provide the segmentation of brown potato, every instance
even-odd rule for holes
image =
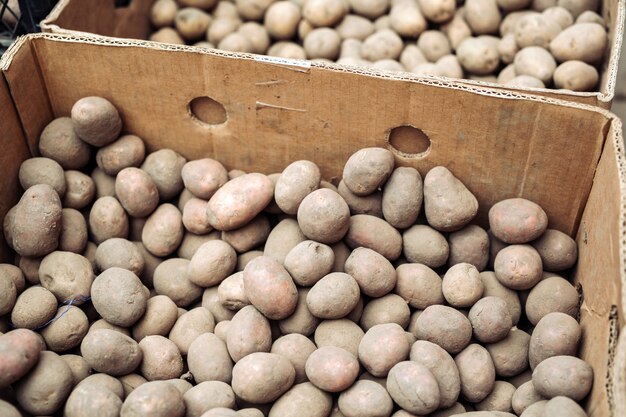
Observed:
[[[305,197],[320,187],[321,174],[319,168],[315,163],[308,161],[296,161],[287,166],[278,179],[275,186],[274,197],[279,208],[285,213],[294,215],[298,213],[298,208]]]
[[[61,229],[62,214],[61,203],[58,195],[53,188],[45,184],[39,184],[31,187],[23,194],[12,215],[12,221],[10,225],[12,237],[12,247],[19,255],[33,257],[45,256],[57,248]]]
[[[289,359],[278,354],[261,352],[255,352],[243,358],[234,365],[233,370],[232,388],[236,395],[246,401],[259,404],[268,403],[274,401],[289,389],[293,384],[295,376],[295,371]]]
[[[213,194],[228,181],[228,173],[221,163],[213,159],[207,158],[187,162],[182,168],[181,174],[184,185],[194,196],[200,199],[206,200],[210,199]]]
[[[163,295],[157,295],[147,299],[145,314],[133,325],[132,332],[132,336],[139,343],[145,336],[156,335],[167,336],[178,318],[178,313],[176,304],[168,297]]]
[[[97,165],[107,174],[113,176],[117,175],[122,169],[130,167],[139,167],[145,158],[145,146],[142,139],[134,135],[124,135],[111,144],[98,149],[96,156]]]
[[[340,22],[347,13],[349,8],[347,2],[343,1],[323,0],[308,0],[304,5],[302,12],[302,16],[315,27],[331,27]]]
[[[338,402],[341,413],[346,417],[381,416],[389,416],[393,409],[393,402],[390,396],[384,387],[372,381],[362,380],[357,382],[348,389],[340,394]]]
[[[134,371],[139,365],[143,357],[142,352],[136,341],[127,336],[113,330],[103,329],[90,331],[83,339],[80,348],[81,354],[93,370],[115,376],[125,375]]]
[[[34,286],[26,289],[19,295],[11,312],[11,321],[16,328],[34,329],[43,325],[53,318],[56,312],[58,303],[56,298],[53,293],[43,287],[38,286]]]
[[[252,53],[262,54],[266,54],[270,44],[270,36],[266,27],[256,22],[245,22],[238,27],[237,32],[242,35],[248,40],[250,47]]]
[[[562,62],[572,60],[578,60],[590,64],[594,64],[599,62],[603,58],[608,40],[607,34],[605,28],[601,25],[597,23],[576,23],[558,34],[550,43],[549,50],[558,62]]]
[[[275,320],[281,320],[291,315],[295,309],[298,299],[298,295],[296,287],[291,277],[282,265],[270,257],[264,256],[253,259],[243,271],[243,277],[245,293],[251,303],[263,314],[270,319]],[[307,301],[311,296],[310,292]]]
[[[446,409],[453,406],[456,402],[460,393],[460,379],[458,370],[452,357],[442,348],[434,343],[423,340],[420,340],[413,343],[410,350],[410,360],[419,363],[427,368],[433,375],[437,381],[440,394],[440,400],[439,409]]]
[[[217,285],[233,272],[236,266],[237,258],[235,250],[227,243],[220,240],[211,240],[201,245],[196,251],[189,263],[187,274],[189,281],[196,285],[205,288]]]
[[[61,165],[63,169],[68,170],[81,169],[85,167],[89,161],[91,150],[89,145],[81,140],[76,133],[71,119],[67,117],[61,117],[55,119],[45,127],[40,136],[38,147],[40,152],[43,157],[49,158]]]
[[[416,263],[406,263],[397,267],[397,282],[395,288],[395,293],[402,297],[411,307],[422,310],[432,305],[443,304],[444,300],[444,296],[442,292],[442,280],[437,273],[424,264]]]
[[[289,334],[279,338],[272,344],[271,353],[280,355],[288,359],[294,368],[295,372],[295,376],[294,383],[298,384],[307,381],[305,366],[307,360],[311,353],[317,349],[314,343],[308,338],[300,334]]]
[[[219,337],[212,333],[203,333],[194,340],[189,347],[187,357],[188,368],[197,384],[206,381],[221,381],[227,383],[231,383],[232,375],[233,363],[230,357],[225,343]]]
[[[366,331],[378,324],[391,323],[395,323],[399,325],[403,328],[407,328],[410,318],[410,310],[405,300],[401,297],[395,294],[387,294],[385,296],[371,300],[364,308],[360,320],[361,327]]]
[[[92,303],[99,314],[110,323],[125,327],[133,325],[145,312],[148,297],[143,290],[143,285],[137,276],[130,271],[117,267],[113,267],[106,270],[96,277],[91,287]]]
[[[496,257],[494,264],[494,269],[496,276],[501,283],[507,287],[516,290],[525,290],[531,288],[541,280],[542,276],[542,264],[540,256],[532,246],[528,245],[511,245],[501,250]]]
[[[130,271],[139,277],[142,275],[145,263],[144,257],[136,245],[126,239],[116,238],[112,238],[103,242],[97,247],[95,255],[95,261],[99,270],[102,271],[112,267],[119,267]]]
[[[306,36],[303,42],[303,46],[308,59],[325,59],[334,60],[338,57],[340,50],[341,39],[335,30],[325,27],[312,29]]]
[[[292,315],[282,320],[278,324],[280,329],[283,334],[297,333],[306,336],[310,336],[314,332],[320,321],[320,319],[314,316],[309,310],[306,302],[306,298],[310,289],[308,288],[300,288],[298,291],[298,301],[295,309]]]
[[[545,405],[544,411],[544,415],[559,417],[569,416],[570,417],[583,417],[587,416],[587,415],[583,408],[577,403],[571,399],[563,396],[559,396],[551,399]]]
[[[213,314],[216,324],[223,321],[227,320],[231,320],[235,313],[235,311],[232,311],[224,307],[221,303],[219,298],[218,287],[212,287],[204,290],[202,297],[202,301],[201,305],[209,310]]]
[[[353,277],[345,273],[335,272],[327,275],[320,280],[312,287],[307,296],[306,300],[309,311],[315,316],[324,319],[336,319],[344,317],[350,313],[358,303],[360,295],[359,285]]]
[[[509,377],[518,375],[528,368],[529,359],[529,345],[531,338],[529,334],[523,331],[514,327],[505,338],[495,343],[484,345],[489,353],[493,361],[496,373],[500,377]]]
[[[270,46],[267,52],[267,55],[272,56],[284,58],[295,59],[306,59],[306,53],[303,47],[295,43],[282,41]]]
[[[115,185],[115,193],[121,204],[130,216],[143,218],[150,215],[156,208],[159,202],[159,195],[156,185],[148,173],[138,168],[133,167],[129,167],[121,170],[117,175]]]
[[[87,245],[88,232],[87,231],[87,225],[84,216],[79,211],[74,209],[64,208],[62,211],[62,227],[59,239],[58,250],[78,253],[82,253]]]
[[[81,172],[69,170],[64,173],[66,184],[66,192],[63,199],[63,207],[76,209],[79,210],[84,208],[92,202],[96,192],[96,187],[94,181],[88,176]]]
[[[337,191],[348,205],[351,214],[355,215],[358,214],[367,214],[382,218],[383,217],[382,204],[382,192],[378,191],[366,196],[359,196],[351,192],[349,188],[346,186],[344,181],[342,180],[337,187]]]
[[[358,357],[358,349],[364,334],[363,330],[354,322],[348,319],[339,319],[335,320],[323,320],[315,330],[314,341],[318,348],[328,346],[332,346],[344,349],[355,357]]]
[[[487,232],[479,226],[473,225],[469,225],[458,231],[451,233],[448,237],[449,251],[448,264],[451,266],[461,263],[467,263],[472,265],[480,272],[486,268],[489,257],[489,238]]]
[[[146,249],[154,255],[163,257],[172,254],[179,246],[182,240],[184,231],[182,221],[182,215],[178,209],[172,204],[167,203],[159,206],[148,218],[142,231],[142,242]]]
[[[539,363],[534,369],[532,378],[533,384],[537,393],[549,399],[558,396],[565,396],[579,402],[590,392],[593,382],[593,370],[590,365],[581,359],[571,356],[562,355],[548,358]]]
[[[484,290],[484,286],[477,269],[472,265],[465,263],[459,263],[449,268],[442,281],[442,293],[446,300],[451,306],[459,308],[471,307],[475,303],[481,298]]]
[[[105,388],[101,388],[88,385],[84,385],[73,390],[68,398],[64,408],[64,416],[69,417],[79,417],[91,415],[112,416],[119,416],[122,405],[122,400],[113,392]]]
[[[575,317],[579,311],[579,295],[575,287],[566,280],[557,276],[553,276],[542,280],[533,288],[528,295],[525,305],[526,314],[530,322],[535,325],[544,317],[549,314],[555,312],[560,312]]]
[[[342,239],[348,230],[350,218],[349,207],[337,192],[329,189],[320,189],[310,193],[304,198],[299,206],[297,213],[298,224],[305,236],[312,240],[327,244],[332,244]]]
[[[89,331],[101,329],[107,329],[116,331],[126,336],[130,336],[130,331],[125,327],[120,326],[112,324],[103,319],[100,319],[93,322],[89,328]]]
[[[25,329],[14,329],[0,336],[0,387],[5,388],[23,378],[37,363],[40,357],[40,353],[44,347],[42,340],[35,332]]]
[[[392,173],[394,165],[394,160],[393,155],[390,151],[380,148],[365,148],[356,152],[349,158],[344,167],[343,174],[343,180],[345,184],[352,193],[361,196],[369,195],[375,191],[385,183]]]
[[[251,304],[245,292],[243,276],[243,270],[228,277],[221,282],[218,287],[218,293],[219,301],[222,306],[231,310],[239,310],[245,306]]]
[[[418,3],[421,11],[428,20],[437,23],[444,23],[449,21],[453,16],[456,8],[456,4],[454,1],[446,0],[441,1],[431,0],[419,0]]]
[[[209,218],[209,222],[215,229],[228,231],[236,229],[246,224],[259,214],[270,203],[273,193],[273,183],[268,177],[262,174],[254,173],[241,176],[230,181],[216,191],[209,201],[207,209],[207,214]],[[238,203],[233,207],[234,201]]]
[[[398,45],[397,40],[400,39],[395,34],[408,38],[417,38],[427,29],[428,23],[424,17],[419,7],[413,2],[405,2],[392,5],[389,16],[389,27],[392,31],[385,33],[385,36],[370,36],[370,40],[367,45],[366,49],[374,48],[378,50],[371,52],[374,57],[380,57],[382,52],[382,48],[388,47],[392,50],[388,52],[395,55]],[[381,31],[385,29],[376,28]],[[393,57],[386,54],[389,58]],[[372,41],[376,38],[376,42]]]
[[[58,353],[63,352],[78,346],[83,338],[87,334],[89,327],[89,322],[87,317],[81,309],[71,305],[59,307],[52,323],[48,324],[45,328],[40,331],[49,351],[50,350]]]
[[[512,407],[515,412],[520,415],[530,406],[535,403],[545,400],[545,398],[536,392],[536,391],[531,380],[529,380],[517,388],[512,397]]]
[[[5,275],[0,277],[0,314],[4,315],[10,313],[13,309],[16,303],[17,297],[17,289],[15,283],[10,276]]]
[[[561,355],[568,355],[575,356],[581,339],[582,329],[575,319],[568,315],[558,312],[548,314],[539,321],[533,331],[531,336],[528,350],[528,354],[530,366],[533,370],[543,361],[548,358]]]
[[[121,409],[121,417],[127,417],[143,415],[148,415],[156,417],[181,417],[185,415],[185,404],[183,401],[183,396],[177,388],[171,383],[164,381],[151,381],[140,386],[131,393],[124,402]]]
[[[272,344],[272,337],[270,324],[266,317],[259,312],[254,306],[246,306],[236,313],[232,318],[227,335],[226,343],[231,358],[236,362],[248,355],[255,352],[269,352]]]
[[[362,293],[371,297],[380,297],[392,291],[396,284],[396,272],[390,262],[383,256],[369,248],[359,247],[352,251],[345,263],[345,272],[355,279]]]
[[[153,282],[156,293],[161,295],[165,295],[171,299],[179,307],[186,307],[190,305],[202,295],[203,289],[190,281],[188,275],[188,270],[189,260],[180,258],[170,258],[160,263],[154,271]],[[175,276],[175,280],[170,277]]]
[[[445,167],[435,167],[428,172],[424,180],[424,202],[426,218],[431,226],[440,231],[455,231],[460,229],[475,217],[478,207],[478,202],[472,193]]]
[[[150,35],[149,40],[151,41],[165,43],[184,45],[185,42],[175,29],[168,27],[164,27]]]
[[[94,280],[94,273],[90,262],[83,256],[69,252],[55,251],[43,258],[39,267],[39,280],[42,286],[52,292],[60,303],[72,300],[72,304],[76,305],[80,305],[84,303],[92,290],[92,284]]]
[[[230,231],[225,231],[221,232],[221,239],[231,245],[236,251],[240,253],[249,251],[257,247],[267,240],[270,232],[271,228],[268,218],[262,214],[260,214],[244,226],[238,229]]]
[[[171,199],[181,192],[184,186],[181,171],[187,160],[179,154],[169,149],[161,149],[148,155],[145,159],[140,168],[149,174],[157,187],[159,196],[162,201],[166,201]]]
[[[71,354],[67,354],[60,356],[69,366],[73,376],[74,386],[86,378],[92,373],[92,369],[82,356]]]
[[[213,332],[215,327],[215,321],[210,311],[205,308],[200,306],[190,310],[180,315],[169,333],[169,339],[175,343],[182,355],[187,355],[190,346],[197,337],[206,332]]]
[[[284,266],[298,285],[307,286],[312,286],[324,276],[331,272],[334,261],[334,252],[330,247],[324,244],[309,240],[300,243],[293,248],[287,255],[284,261]]]
[[[529,200],[521,198],[513,198],[497,202],[489,211],[489,221],[491,232],[495,237],[503,242],[511,244],[527,243],[537,238],[543,234],[546,229],[548,223],[548,219],[546,213],[540,206]]]
[[[212,231],[207,234],[203,235],[197,235],[193,233],[189,232],[184,232],[183,239],[180,245],[177,250],[177,255],[182,258],[190,260],[201,245],[209,241],[214,240],[220,240],[220,231]]]
[[[183,372],[183,360],[180,352],[176,344],[167,338],[159,335],[151,335],[143,338],[139,343],[139,347],[142,352],[143,359],[140,365],[140,369],[141,373],[148,381],[161,380],[180,377]]]
[[[504,381],[495,381],[493,389],[490,394],[481,401],[476,404],[476,409],[480,411],[495,411],[508,412],[512,411],[512,397],[516,389],[512,384]]]
[[[468,37],[462,40],[456,49],[457,58],[465,71],[477,76],[486,76],[494,72],[498,66],[500,60],[497,43],[493,42],[488,37],[481,36],[477,37]],[[466,209],[470,214],[473,203]]]
[[[472,36],[472,32],[464,17],[464,9],[458,9],[454,14],[451,20],[441,25],[440,28],[447,36],[453,49],[456,50],[463,40]]]
[[[487,350],[480,345],[474,343],[468,346],[455,357],[455,362],[459,371],[461,383],[461,393],[468,401],[476,403],[485,399],[493,389],[495,382],[495,369],[491,358]]]
[[[484,271],[479,274],[484,286],[483,297],[494,296],[498,297],[506,301],[514,326],[518,323],[520,318],[522,309],[519,297],[517,292],[504,286],[497,278],[495,273],[490,271]]]
[[[372,249],[385,257],[391,261],[395,260],[400,256],[402,249],[402,239],[399,232],[389,224],[383,220],[373,216],[367,215],[355,215],[350,218],[350,225],[347,233],[345,237],[345,241],[348,246],[354,249],[360,246]]]
[[[51,415],[61,408],[70,393],[72,389],[73,377],[70,368],[60,356],[53,352],[47,351],[42,351],[39,355],[39,360],[29,373],[18,381],[14,386],[17,402],[25,411],[34,415]]]
[[[90,375],[80,382],[77,387],[83,388],[84,387],[94,388],[102,390],[108,390],[112,392],[120,398],[124,398],[124,388],[122,384],[119,379],[113,377],[103,373],[95,373],[97,374]]]
[[[358,359],[371,375],[378,377],[385,377],[391,368],[401,361],[406,360],[409,354],[410,347],[403,328],[395,323],[388,323],[373,326],[364,335],[359,345],[358,354]]]
[[[485,343],[495,343],[505,338],[508,334],[512,326],[512,320],[506,302],[498,297],[484,297],[477,301],[472,307],[469,312],[468,317],[473,329],[473,335],[479,341]]]
[[[267,417],[298,417],[304,415],[308,415],[312,417],[325,417],[329,415],[332,407],[332,399],[331,395],[319,389],[309,382],[306,382],[295,385],[278,399],[273,405]],[[236,416],[244,417],[241,413]]]
[[[115,196],[115,178],[106,174],[99,167],[95,167],[91,174],[91,178],[94,183],[96,191],[95,192],[96,198],[99,198],[107,196]]]
[[[335,28],[340,37],[344,40],[349,39],[357,39],[362,41],[375,31],[373,23],[367,18],[354,14],[347,14]]]
[[[566,234],[554,229],[547,229],[539,238],[531,243],[531,244],[538,252],[542,260],[544,270],[552,272],[559,272],[570,268],[575,264],[578,254],[576,242]]]
[[[414,333],[418,340],[426,340],[434,343],[440,346],[450,354],[454,354],[463,350],[470,342],[472,335],[472,327],[467,317],[457,310],[450,307],[439,305],[434,305],[426,308],[418,317],[415,324],[415,329]]]
[[[205,381],[193,387],[184,393],[184,401],[186,408],[186,416],[191,417],[201,417],[206,411],[219,407],[231,409],[235,408],[235,394],[229,385],[220,381]]]
[[[551,41],[560,33],[562,29],[559,23],[540,13],[533,13],[520,17],[515,26],[515,37],[517,45],[520,49],[530,46],[538,46],[547,49]]]
[[[496,0],[469,0],[465,2],[465,10],[464,14],[467,22],[473,33],[477,35],[481,35],[497,33],[502,19],[501,13]]]
[[[356,358],[351,354],[345,350],[334,346],[325,346],[318,349],[312,353],[307,360],[305,368],[307,376],[311,383],[323,390],[329,392],[340,392],[351,386],[358,376],[359,368],[359,364]]]
[[[110,144],[118,138],[122,127],[122,121],[118,112],[114,105],[106,99],[101,97],[84,97],[77,101],[73,106],[71,110],[71,119],[74,125],[74,130],[82,140],[96,147],[101,147]]]
[[[264,247],[264,255],[270,257],[283,264],[288,253],[298,244],[306,240],[306,236],[302,232],[296,220],[288,218],[281,221],[273,228],[268,237]]]
[[[18,265],[23,272],[25,278],[29,284],[37,285],[40,284],[39,273],[39,269],[41,262],[44,258],[38,257],[31,258],[27,257],[19,256]]]
[[[406,259],[411,262],[423,264],[429,267],[434,268],[440,267],[447,262],[449,255],[449,246],[448,242],[442,234],[427,225],[414,225],[403,232],[402,236],[403,244],[403,253]]]
[[[405,410],[415,414],[428,414],[434,411],[439,407],[440,401],[440,394],[437,381],[431,372],[424,365],[411,361],[405,361],[397,364],[390,370],[387,379],[387,390],[394,401]]]
[[[422,183],[422,179],[419,173],[416,169],[408,167],[398,167],[392,172],[383,189],[382,200],[382,209],[385,220],[393,226],[402,229],[409,227],[415,223],[420,212],[423,198]]]
[[[431,62],[437,62],[442,57],[451,53],[451,47],[446,35],[438,30],[427,30],[419,36],[417,44],[424,54],[425,57]]]
[[[89,213],[89,231],[92,239],[97,245],[108,239],[116,237],[123,238],[128,238],[129,224],[128,217],[121,204],[116,198],[109,196],[105,196],[97,199],[94,203]]]

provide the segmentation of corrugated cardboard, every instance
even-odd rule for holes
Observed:
[[[150,31],[149,11],[154,0],[133,0],[128,7],[116,8],[114,0],[61,0],[41,25],[43,32],[72,33],[83,32],[115,37],[138,39],[148,39]],[[556,90],[504,87],[498,84],[455,79],[457,81],[476,87],[480,86],[540,95],[594,105],[609,109],[614,96],[618,65],[624,28],[624,20],[626,13],[626,0],[602,0],[602,13],[609,26],[609,43],[606,55],[608,59],[602,66],[599,92],[569,92]],[[395,73],[387,72],[389,78],[401,78]],[[328,67],[341,67],[331,63]]]
[[[581,322],[584,332],[581,356],[595,367],[595,385],[586,407],[592,417],[622,417],[626,407],[624,376],[626,372],[626,343],[618,344],[618,329],[626,324],[626,169],[620,123],[613,115],[599,108],[542,97],[481,88],[438,80],[410,80],[315,66],[306,67],[255,61],[255,57],[92,36],[33,35],[20,39],[4,56],[0,66],[23,125],[24,137],[18,135],[8,138],[23,150],[27,145],[35,152],[40,131],[54,117],[67,116],[75,100],[87,95],[101,95],[112,101],[121,111],[125,130],[143,137],[149,150],[171,147],[188,158],[215,157],[231,168],[269,173],[280,171],[291,161],[310,158],[320,166],[325,178],[338,178],[348,156],[360,147],[381,146],[391,149],[400,164],[416,167],[424,175],[433,165],[445,165],[467,185],[480,201],[479,223],[485,226],[487,211],[496,201],[518,195],[540,203],[550,216],[550,225],[577,238],[580,256],[573,280],[582,290]],[[189,104],[195,97],[209,96],[224,106],[227,121],[210,126],[193,117]],[[405,153],[424,140],[417,135],[398,139],[388,134],[393,128],[409,125],[421,129],[430,141],[429,149],[419,154]],[[16,192],[2,190],[3,211],[16,202]],[[14,170],[7,169],[7,181],[17,182]]]

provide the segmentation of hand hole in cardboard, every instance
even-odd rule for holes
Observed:
[[[133,0],[115,0],[115,7],[117,8],[121,8],[128,7],[132,1]]]
[[[426,156],[429,151],[431,146],[431,142],[429,138],[421,129],[408,125],[404,125],[393,128],[389,131],[388,138],[388,142],[392,151],[403,157],[414,158]]]
[[[206,96],[194,98],[189,104],[189,110],[193,118],[203,124],[214,125],[224,124],[227,120],[227,114],[223,105],[211,98]]]

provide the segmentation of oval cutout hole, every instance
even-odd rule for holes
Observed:
[[[430,149],[431,142],[427,135],[420,129],[407,125],[394,127],[389,133],[388,141],[393,149],[403,156],[421,156]]]
[[[192,100],[189,104],[189,109],[192,115],[199,121],[206,124],[213,125],[222,124],[226,122],[227,118],[226,110],[222,104],[209,97],[204,96],[202,97],[198,97]]]

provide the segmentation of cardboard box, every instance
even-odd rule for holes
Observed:
[[[41,24],[42,30],[46,32],[69,33],[82,32],[122,38],[147,39],[151,32],[149,17],[149,11],[154,0],[132,0],[128,7],[116,8],[113,0],[60,0],[56,7]],[[498,84],[456,79],[456,81],[478,88],[487,87],[533,94],[594,105],[609,109],[614,97],[620,51],[624,29],[624,18],[626,14],[626,0],[602,0],[602,15],[609,24],[609,43],[606,55],[607,59],[600,72],[600,85],[599,92],[570,92],[548,89],[520,88],[504,87]],[[410,78],[417,79],[415,75],[376,71],[371,69],[362,69],[368,72],[391,78],[402,79]],[[328,67],[341,67],[331,63]]]
[[[518,196],[540,203],[550,217],[550,226],[574,236],[579,244],[579,259],[573,279],[583,295],[580,316],[584,336],[579,353],[594,367],[596,381],[585,407],[591,417],[626,417],[626,335],[618,345],[619,329],[626,325],[626,170],[620,120],[601,108],[551,99],[440,81],[394,79],[333,68],[305,67],[255,61],[254,57],[116,39],[41,34],[20,38],[0,62],[3,77],[0,81],[0,126],[4,144],[0,164],[3,173],[0,191],[0,217],[18,200],[17,169],[29,153],[37,154],[37,141],[44,126],[56,117],[67,116],[76,99],[94,94],[110,99],[121,112],[125,130],[143,137],[149,151],[169,146],[188,158],[215,157],[231,168],[269,173],[281,171],[291,160],[310,159],[319,165],[325,178],[339,178],[346,159],[360,147],[381,146],[392,150],[399,164],[413,166],[424,175],[432,166],[445,165],[468,186],[480,202],[478,223],[485,227],[487,210],[498,200]],[[12,254],[4,247],[1,261],[10,261]]]

